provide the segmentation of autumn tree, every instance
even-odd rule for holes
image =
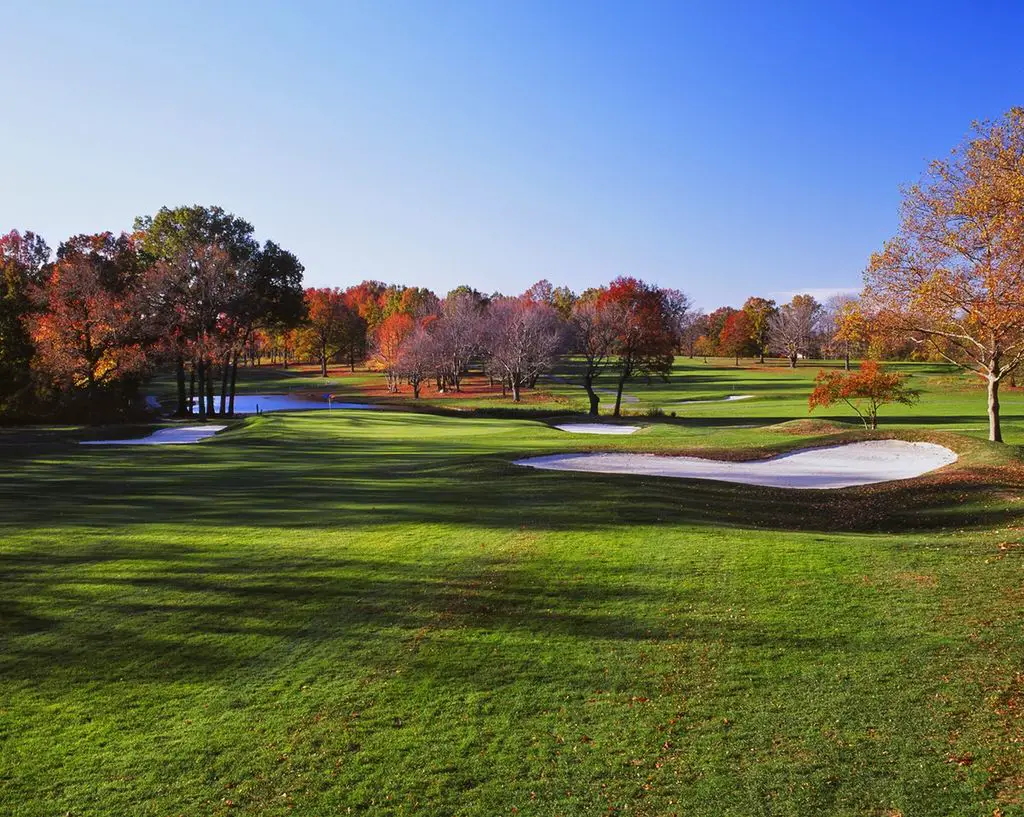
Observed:
[[[756,349],[759,363],[764,364],[769,342],[771,318],[777,313],[777,306],[774,300],[754,296],[747,299],[741,308],[747,317],[751,341]]]
[[[871,319],[859,298],[851,295],[841,295],[830,299],[825,308],[829,318],[828,322],[830,339],[834,349],[840,353],[844,360],[844,369],[849,371],[851,367],[851,356],[862,353],[871,340]]]
[[[399,364],[403,345],[415,328],[415,320],[409,315],[396,311],[380,322],[374,330],[373,337],[371,360],[372,367],[385,373],[388,392],[398,392],[400,372]]]
[[[788,358],[791,368],[796,368],[798,357],[811,355],[821,308],[819,303],[810,295],[795,295],[791,302],[781,306],[769,320],[769,344],[774,351]]]
[[[540,374],[549,370],[563,350],[566,333],[558,311],[553,306],[524,297],[495,300],[490,306],[483,341],[483,345],[492,368],[500,372],[511,390],[513,402],[520,402],[522,388],[535,382]]]
[[[420,398],[422,384],[437,372],[439,356],[437,340],[432,330],[436,325],[438,319],[436,315],[428,315],[417,320],[414,328],[401,345],[396,368],[400,377],[404,378],[412,388],[414,400]]]
[[[328,363],[340,350],[345,340],[346,324],[352,319],[352,313],[346,303],[344,293],[338,288],[309,288],[304,291],[307,318],[301,332],[301,344],[319,363],[321,377],[326,378],[328,373]]]
[[[716,355],[720,353],[719,342],[721,335],[726,323],[732,315],[739,311],[734,308],[729,306],[724,306],[716,309],[707,315],[704,334],[712,346],[712,350],[710,354]]]
[[[13,410],[15,404],[23,404],[31,389],[31,366],[33,347],[27,322],[34,309],[31,292],[45,281],[51,250],[40,237],[31,232],[12,231],[0,237],[0,416]]]
[[[907,387],[902,374],[885,371],[882,365],[873,360],[864,360],[857,371],[841,372],[833,370],[820,370],[816,378],[814,389],[809,398],[809,411],[819,407],[829,407],[839,402],[843,402],[856,412],[866,429],[877,430],[877,418],[879,407],[893,403],[911,405],[919,399],[919,391]]]
[[[618,317],[622,310],[602,299],[603,290],[595,289],[583,293],[573,304],[569,319],[571,350],[582,358],[582,381],[589,400],[589,415],[598,416],[600,398],[594,387],[594,382],[610,364],[616,351],[619,334]]]
[[[617,311],[615,318],[618,328],[615,346],[615,367],[618,371],[614,416],[620,416],[623,390],[626,381],[637,374],[656,375],[667,379],[671,369],[675,350],[678,344],[675,327],[662,290],[635,278],[621,277],[612,281],[600,297],[601,307]]]
[[[480,350],[485,324],[486,299],[474,290],[459,287],[448,294],[442,304],[440,318],[435,328],[442,379],[456,391],[461,391],[461,381],[472,359]]]
[[[94,416],[102,403],[101,392],[123,398],[122,409],[134,397],[139,381],[151,364],[147,354],[154,339],[151,328],[145,325],[147,314],[139,298],[140,267],[134,241],[128,236],[105,233],[93,236],[77,236],[62,244],[58,251],[58,259],[44,284],[36,291],[41,310],[29,320],[39,369],[56,387],[68,394],[82,393],[86,399],[86,411]]]
[[[932,162],[922,180],[904,191],[899,232],[871,257],[866,274],[866,297],[879,308],[889,330],[931,346],[941,357],[980,376],[987,386],[990,441],[1001,441],[999,386],[1024,361],[1024,108],[1013,108],[998,120],[976,123],[972,134],[956,148],[950,158]]]
[[[680,350],[692,359],[697,353],[697,342],[702,336],[706,336],[708,329],[707,315],[701,309],[691,309],[687,314],[680,328]]]
[[[722,354],[735,357],[735,365],[739,366],[740,357],[753,351],[755,347],[752,335],[753,330],[750,319],[746,311],[738,310],[729,315],[724,324],[719,337],[718,347]]]
[[[214,366],[224,365],[221,356],[238,340],[221,334],[241,332],[235,307],[242,303],[245,283],[259,249],[252,224],[218,207],[194,205],[173,208],[163,207],[155,215],[136,218],[135,223],[141,255],[157,268],[164,286],[151,287],[150,292],[160,303],[175,364],[179,414],[191,413],[193,408],[185,390],[185,367],[188,363],[198,384],[202,417],[214,413]]]

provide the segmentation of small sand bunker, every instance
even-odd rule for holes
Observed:
[[[754,395],[731,395],[723,398],[705,399],[699,399],[679,401],[676,405],[705,403],[728,402],[754,398]]]
[[[766,460],[735,462],[699,458],[627,453],[586,453],[544,456],[517,460],[516,464],[540,469],[714,480],[763,486],[805,489],[835,489],[912,478],[955,462],[958,456],[949,449],[932,443],[879,440],[794,452]]]
[[[640,427],[636,426],[595,423],[567,423],[553,426],[562,431],[571,433],[613,435],[628,435],[640,430]]]
[[[247,394],[235,396],[234,413],[238,415],[256,414],[258,408],[260,412],[344,409],[348,410],[361,409],[372,410],[381,408],[381,406],[365,403],[330,401],[326,398],[318,399],[297,395],[275,394]],[[220,410],[220,399],[218,395],[214,401],[215,412]]]
[[[152,433],[148,437],[122,439],[81,441],[81,445],[177,445],[195,443],[212,436],[227,427],[222,425],[202,425],[161,429]]]

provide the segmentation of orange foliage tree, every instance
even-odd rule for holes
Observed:
[[[37,293],[44,307],[29,320],[38,368],[59,388],[84,391],[90,399],[95,399],[99,390],[137,380],[149,365],[147,330],[142,324],[140,299],[135,283],[135,245],[129,237],[105,233],[95,236],[78,236],[65,243],[48,279]]]
[[[747,312],[743,310],[739,310],[730,314],[727,318],[719,336],[719,349],[724,354],[734,356],[736,365],[738,366],[740,357],[754,349],[753,330],[751,320]]]
[[[820,370],[815,381],[816,385],[809,398],[809,411],[819,407],[829,407],[839,402],[844,402],[856,412],[867,429],[877,430],[877,418],[879,407],[893,403],[912,405],[919,397],[919,391],[906,387],[902,374],[886,372],[877,361],[865,360],[858,371],[846,372]]]
[[[1002,441],[999,412],[999,386],[1024,360],[1024,108],[1014,108],[996,122],[976,123],[973,136],[960,145],[948,160],[932,162],[922,182],[905,190],[899,233],[872,257],[866,273],[866,296],[873,301],[889,330],[931,346],[942,358],[975,372],[987,383],[990,441]]]
[[[395,312],[382,320],[374,329],[372,350],[371,365],[385,374],[388,392],[397,392],[399,381],[399,365],[404,344],[415,328],[415,320],[409,315],[399,312]]]

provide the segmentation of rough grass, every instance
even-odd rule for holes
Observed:
[[[41,429],[0,433],[0,813],[16,815],[405,814],[532,815],[963,815],[1022,814],[1024,719],[1021,510],[1024,492],[1016,449],[978,440],[984,418],[972,416],[965,435],[950,433],[947,418],[967,413],[958,396],[931,395],[921,423],[892,423],[885,432],[956,446],[961,462],[921,480],[837,491],[791,491],[705,482],[535,471],[510,465],[516,457],[572,450],[629,450],[750,456],[862,437],[864,432],[778,434],[746,426],[758,419],[798,419],[785,383],[749,402],[701,406],[701,415],[654,423],[630,437],[596,438],[561,433],[536,420],[369,412],[268,415],[236,424],[213,442],[168,449],[98,449],[76,445],[91,430]]]

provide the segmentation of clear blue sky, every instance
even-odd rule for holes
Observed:
[[[858,287],[867,256],[895,229],[900,185],[917,179],[928,160],[945,154],[978,118],[994,117],[1024,100],[1024,3],[781,3],[556,1],[254,2],[95,3],[0,0],[5,35],[0,76],[0,229],[36,229],[54,246],[71,233],[129,229],[133,218],[167,204],[219,204],[253,222],[261,238],[273,238],[299,255],[310,284],[343,286],[368,278],[429,286],[442,293],[458,283],[515,293],[542,277],[580,289],[625,273],[686,290],[706,309],[756,295]]]

